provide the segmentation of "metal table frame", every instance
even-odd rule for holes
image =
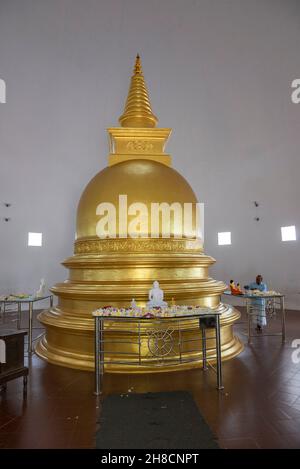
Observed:
[[[247,332],[248,344],[252,344],[252,338],[264,337],[269,336],[281,336],[283,345],[286,341],[286,316],[284,299],[285,299],[284,295],[280,294],[274,295],[232,295],[231,292],[226,291],[224,294],[235,298],[239,298],[246,301],[245,302],[247,318]],[[251,325],[252,317],[257,315],[257,309],[256,305],[253,305],[251,300],[258,299],[273,300],[274,304],[274,311],[278,305],[281,316],[281,333],[263,333],[255,335],[251,334]]]
[[[118,316],[106,316],[98,314],[95,311],[93,314],[95,322],[95,333],[94,337],[95,341],[95,394],[100,396],[102,389],[105,363],[109,364],[140,365],[146,365],[142,363],[141,348],[141,328],[147,321],[156,322],[160,326],[158,330],[165,330],[161,327],[165,321],[169,325],[173,322],[192,320],[199,319],[199,332],[201,332],[199,339],[202,343],[202,367],[203,371],[207,371],[209,365],[216,371],[217,377],[217,389],[220,390],[224,389],[222,375],[221,339],[220,338],[220,318],[221,312],[213,311],[208,314],[201,313],[190,315],[185,315],[173,317],[157,317],[153,318]],[[104,351],[104,344],[111,342],[104,339],[104,324],[106,321],[123,322],[133,322],[138,325],[138,353],[136,361],[126,361],[126,357],[121,361],[106,360],[105,355],[113,352]],[[207,340],[215,339],[215,348],[217,365],[215,369],[209,361],[207,357]],[[199,358],[183,359],[180,352],[180,358],[174,363],[164,363],[163,366],[174,366],[174,364],[189,363],[193,361],[199,361]],[[215,336],[207,338],[206,333],[206,328],[215,329]],[[185,341],[181,339],[180,329],[177,329],[179,333],[179,345]]]
[[[6,308],[6,304],[17,304],[17,315],[18,313],[17,322],[17,329],[21,329],[21,324],[22,316],[21,318],[22,308],[22,304],[28,303],[28,309],[29,313],[28,322],[28,334],[29,332],[28,341],[28,352],[31,353],[33,352],[33,341],[37,339],[44,334],[41,334],[33,340],[32,335],[32,331],[35,329],[41,329],[39,328],[33,328],[33,303],[44,300],[49,298],[51,308],[53,305],[53,295],[47,295],[43,297],[32,297],[16,299],[8,299],[6,300],[0,299],[0,304],[3,304],[3,310],[4,318],[5,320]]]

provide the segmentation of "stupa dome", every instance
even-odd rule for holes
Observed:
[[[186,180],[174,169],[164,164],[146,159],[135,159],[122,162],[106,168],[99,172],[88,184],[83,192],[78,205],[77,216],[76,239],[88,238],[97,236],[96,227],[100,217],[95,213],[99,204],[108,203],[116,207],[116,219],[119,220],[119,195],[127,195],[127,207],[134,203],[141,203],[146,205],[149,216],[148,221],[148,232],[141,235],[150,237],[151,223],[151,203],[166,203],[170,205],[174,203],[180,203],[183,210],[185,203],[191,203],[195,213],[197,199],[192,189]],[[170,237],[179,237],[192,238],[196,238],[195,219],[193,215],[193,222],[187,232],[183,232],[182,224],[171,212],[170,221]],[[109,237],[119,237],[119,224],[116,223],[116,233],[110,233]],[[128,224],[135,215],[127,215]],[[161,230],[162,224],[161,222],[159,235],[162,236]]]

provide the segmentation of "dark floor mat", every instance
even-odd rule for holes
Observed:
[[[216,439],[209,427],[201,415],[191,395],[187,392],[167,392],[163,393],[131,394],[125,395],[110,395],[104,399],[99,423],[100,427],[96,435],[96,447],[100,449],[197,449],[219,448]]]

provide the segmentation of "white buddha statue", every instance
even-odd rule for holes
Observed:
[[[164,295],[163,290],[160,289],[158,280],[153,282],[153,287],[149,292],[149,301],[147,302],[147,306],[148,308],[157,307],[167,307],[168,305],[164,300],[163,302]]]
[[[35,296],[35,297],[39,298],[45,296],[46,292],[46,288],[45,279],[42,278],[40,282],[40,285],[39,290],[36,291]]]

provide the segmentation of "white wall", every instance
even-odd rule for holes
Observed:
[[[300,265],[299,242],[281,243],[280,226],[295,224],[300,238],[299,182],[300,158],[299,152],[300,106],[291,102],[291,81],[300,76],[300,2],[295,0],[8,0],[0,0],[0,78],[5,79],[7,87],[7,104],[0,104],[0,149],[1,153],[0,200],[0,292],[32,290],[38,288],[40,277],[45,277],[49,285],[66,278],[66,271],[58,264],[72,253],[76,206],[83,188],[94,174],[106,165],[108,149],[105,128],[116,125],[126,97],[135,54],[141,54],[154,112],[159,116],[159,126],[170,126],[174,129],[168,149],[173,156],[174,166],[189,180],[200,200],[206,203],[205,218],[206,251],[219,261],[212,270],[213,277],[229,281],[231,277],[244,283],[252,279],[256,273],[262,273],[271,288],[287,292],[289,307],[300,308]],[[27,231],[43,232],[44,246],[40,248],[27,248]],[[232,246],[217,246],[217,231],[232,231]],[[259,222],[255,221],[254,199],[260,202]],[[3,202],[12,202],[11,208],[5,208]],[[2,221],[5,216],[11,217],[10,223]]]

